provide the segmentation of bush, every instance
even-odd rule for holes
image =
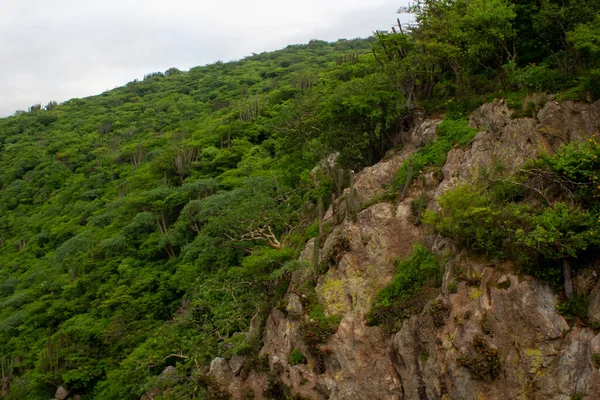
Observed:
[[[593,101],[600,99],[600,67],[589,71],[583,79],[583,87],[585,91],[589,92]]]
[[[306,357],[302,353],[295,349],[293,349],[290,354],[289,362],[292,366],[306,363]]]
[[[469,127],[468,120],[463,118],[459,119],[447,119],[438,125],[437,129],[438,139],[429,143],[421,148],[403,163],[397,172],[392,184],[393,189],[399,190],[410,184],[415,176],[429,166],[441,166],[445,163],[447,154],[455,145],[459,145],[463,146],[469,143],[475,136],[477,131]]]
[[[337,315],[325,316],[322,306],[319,305],[314,307],[309,316],[309,319],[301,323],[301,330],[303,334],[304,340],[313,354],[319,354],[319,346],[325,343],[331,335],[338,331],[337,330],[342,318],[341,316]]]
[[[338,331],[337,330],[342,318],[340,315],[334,315],[326,316],[323,308],[318,301],[314,286],[314,282],[308,281],[297,290],[302,294],[301,301],[304,308],[309,315],[308,320],[303,320],[300,327],[303,335],[304,341],[307,345],[311,353],[318,356],[320,352],[319,346],[325,343],[331,335]]]
[[[503,220],[502,213],[495,208],[484,188],[464,185],[446,193],[438,200],[442,211],[438,213],[427,211],[423,219],[425,223],[433,225],[438,232],[457,241],[459,245],[466,247],[473,251],[497,257],[504,257],[503,245],[507,235],[502,226]]]
[[[475,380],[482,380],[487,382],[495,380],[501,372],[502,366],[498,350],[491,348],[487,342],[479,335],[474,337],[472,344],[473,350],[470,355],[464,354],[458,359],[459,364],[467,368]]]
[[[600,245],[600,240],[597,233],[600,229],[600,221],[597,202],[599,196],[600,148],[594,138],[582,144],[568,144],[551,156],[544,156],[528,165],[519,176],[476,186],[464,185],[446,193],[439,199],[441,212],[426,211],[424,222],[433,225],[438,232],[455,240],[461,246],[490,257],[503,259],[510,258],[517,262],[523,271],[544,280],[556,288],[560,285],[561,268],[560,261],[566,258],[578,258],[597,250]]]
[[[398,327],[398,323],[412,314],[420,311],[426,302],[426,296],[419,296],[422,292],[423,286],[439,287],[443,271],[436,257],[422,245],[416,244],[413,253],[407,260],[396,261],[396,273],[391,282],[377,293],[366,316],[368,325],[383,325],[384,330],[390,333]]]
[[[553,93],[558,91],[564,87],[566,82],[560,70],[551,68],[543,64],[538,65],[534,64],[530,64],[513,77],[513,83],[516,83],[520,87],[524,87],[532,91],[545,91]]]
[[[440,123],[437,127],[438,140],[442,139],[448,142],[452,146],[456,145],[465,146],[475,137],[477,131],[469,126],[468,120],[464,118],[458,119],[447,119]]]
[[[570,324],[574,324],[578,318],[582,323],[587,324],[588,322],[588,311],[590,303],[588,296],[582,295],[574,295],[573,297],[559,304],[556,309],[559,314],[563,315]]]

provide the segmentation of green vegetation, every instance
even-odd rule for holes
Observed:
[[[303,364],[306,363],[306,357],[302,353],[295,349],[293,349],[290,354],[290,364],[293,365]]]
[[[491,322],[488,317],[485,313],[480,322],[481,327],[484,334],[489,336],[493,336],[493,330]]]
[[[411,184],[415,175],[430,166],[439,167],[443,166],[446,160],[447,153],[456,145],[466,145],[475,137],[476,131],[470,128],[466,119],[462,118],[455,120],[451,119],[447,119],[438,125],[437,130],[437,139],[427,144],[419,149],[402,164],[395,177],[391,187],[404,193],[405,189]]]
[[[407,318],[411,315],[420,312],[428,299],[427,295],[428,291],[424,290],[424,286],[435,288],[440,286],[443,271],[436,257],[422,245],[418,244],[414,247],[413,254],[405,260],[396,260],[396,272],[391,282],[377,293],[366,316],[368,325],[381,325],[386,332],[391,333],[398,330],[403,319]]]
[[[498,377],[502,370],[502,365],[498,350],[493,348],[487,343],[483,337],[478,335],[473,338],[471,353],[467,354],[462,354],[458,360],[459,364],[468,369],[474,379],[481,380],[489,382],[494,380]]]
[[[306,239],[316,237],[319,244],[333,227],[323,225],[323,214],[329,204],[335,204],[333,224],[342,220],[343,199],[348,217],[355,219],[361,207],[352,188],[342,200],[343,189],[354,184],[352,172],[379,161],[423,113],[446,113],[435,140],[420,149],[401,167],[386,198],[402,196],[417,174],[429,167],[441,167],[451,147],[468,145],[476,132],[467,125],[468,114],[481,104],[499,96],[524,115],[534,115],[549,97],[531,92],[556,92],[557,98],[590,101],[600,98],[600,5],[597,1],[421,0],[410,7],[418,23],[364,40],[314,41],[228,63],[221,62],[184,71],[171,68],[94,97],[32,107],[0,121],[0,352],[3,399],[49,399],[60,384],[84,399],[136,399],[152,389],[168,390],[175,398],[223,397],[203,370],[214,356],[248,355],[248,368],[266,365],[256,357],[266,316],[285,294],[293,271],[304,266],[295,261]],[[480,186],[459,188],[440,199],[441,214],[423,213],[426,198],[413,203],[415,222],[423,220],[462,245],[489,256],[518,260],[525,270],[559,285],[561,276],[568,297],[571,266],[598,247],[598,145],[593,141],[580,145],[568,145],[560,152],[531,163],[515,178],[491,175]],[[441,266],[423,246],[416,246],[413,257],[398,263],[396,277],[376,297],[368,320],[392,332],[403,318],[421,307],[439,283]],[[311,288],[306,287],[308,318],[302,327],[310,352],[316,354],[338,326],[341,316],[326,316]],[[336,264],[350,242],[343,236],[329,254],[313,254],[315,276]],[[319,161],[338,152],[337,165],[311,173]],[[272,397],[283,396],[287,389],[272,378]],[[493,365],[479,375],[494,378]],[[166,367],[176,367],[176,373],[165,377]],[[442,304],[431,312],[446,312]]]
[[[571,278],[571,265],[573,261],[597,251],[600,241],[598,233],[600,226],[600,210],[597,203],[600,148],[594,138],[584,143],[566,145],[553,156],[544,156],[526,165],[517,176],[505,179],[489,176],[478,186],[462,186],[445,194],[439,200],[441,213],[428,212],[424,220],[433,225],[437,231],[456,240],[459,245],[495,258],[508,258],[518,261],[525,271],[552,283],[556,287],[560,286],[561,272],[565,294],[570,298],[573,294]],[[565,310],[573,308],[565,305]]]
[[[301,301],[305,311],[308,315],[309,319],[301,321],[301,330],[303,337],[305,343],[308,347],[309,352],[321,362],[322,352],[321,346],[325,344],[328,338],[336,332],[343,316],[337,315],[326,315],[323,307],[318,301],[314,282],[309,280],[302,285],[297,291],[302,294]]]
[[[557,312],[563,315],[570,324],[574,324],[578,321],[586,325],[591,325],[595,327],[596,322],[589,321],[588,312],[590,300],[586,295],[575,294],[574,296],[557,305]]]
[[[76,99],[0,120],[0,351],[8,398],[48,399],[59,384],[86,398],[133,399],[158,385],[157,378],[167,366],[176,366],[178,379],[168,382],[183,394],[213,356],[254,355],[262,344],[261,331],[268,312],[283,297],[304,240],[299,234],[315,220],[317,199],[328,200],[335,189],[334,178],[321,172],[316,182],[309,173],[316,163],[336,149],[342,152],[340,160],[355,168],[377,160],[388,140],[379,140],[379,126],[395,119],[395,99],[384,114],[370,115],[368,101],[384,104],[400,96],[388,83],[371,55],[369,40],[340,41],[333,43],[317,41],[271,53],[258,54],[240,61],[148,75],[145,79],[88,99]],[[372,141],[349,140],[361,126],[372,123]]]

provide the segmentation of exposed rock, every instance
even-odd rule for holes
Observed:
[[[233,378],[233,373],[231,369],[227,360],[220,357],[218,357],[211,361],[210,367],[208,375],[214,378],[216,382],[221,383],[221,384],[230,382]]]
[[[468,149],[454,149],[449,152],[446,163],[443,168],[444,179],[434,194],[438,196],[460,183],[469,182],[478,177],[482,171],[492,171],[496,168],[501,168],[505,173],[512,174],[519,170],[527,160],[536,157],[543,152],[550,153],[569,141],[581,141],[600,131],[600,101],[592,104],[586,104],[567,102],[560,104],[552,101],[539,111],[537,119],[529,118],[511,119],[511,112],[503,101],[495,101],[494,103],[483,105],[474,112],[470,119],[470,125],[481,131]]]
[[[140,397],[140,400],[154,400],[156,397],[160,395],[161,391],[157,388],[153,388],[145,393]]]
[[[545,133],[550,137],[554,137],[559,140],[553,145],[558,145],[563,144],[569,141],[582,141],[586,139],[590,133],[597,133],[600,129],[600,101],[590,104],[567,101],[560,104],[554,101],[549,103],[542,109],[538,113],[537,118],[540,123],[540,130]]]
[[[302,305],[300,300],[300,296],[294,293],[290,293],[287,300],[286,310],[290,316],[298,319],[304,314],[304,309]]]
[[[414,149],[406,149],[400,151],[372,166],[364,169],[356,174],[355,183],[355,187],[358,193],[358,199],[359,205],[370,200],[375,196],[385,191],[384,185],[388,185],[393,179],[398,169],[401,165],[414,151]],[[330,215],[330,212],[327,212],[326,217]],[[349,189],[344,192],[347,193]]]
[[[402,203],[396,208],[388,203],[379,203],[359,213],[356,224],[348,221],[338,227],[328,238],[323,248],[323,254],[334,254],[335,244],[343,240],[347,242],[347,249],[335,258],[335,262],[317,286],[317,293],[328,314],[344,314],[350,312],[360,317],[369,309],[372,298],[376,291],[391,279],[394,270],[393,259],[397,257],[406,257],[411,253],[413,245],[420,240],[420,231],[409,220],[410,208],[406,203]]]
[[[549,287],[530,277],[515,274],[515,267],[510,263],[490,263],[456,252],[451,241],[438,235],[425,235],[422,228],[413,224],[411,201],[423,190],[430,200],[459,184],[471,182],[483,171],[501,167],[508,173],[515,172],[531,157],[554,151],[565,142],[582,140],[600,130],[600,104],[548,103],[535,118],[511,119],[511,112],[502,100],[481,107],[471,116],[470,125],[481,131],[467,149],[452,149],[442,170],[443,176],[430,175],[416,183],[399,204],[373,201],[353,221],[349,218],[333,221],[331,208],[325,217],[336,224],[320,248],[320,263],[328,271],[317,279],[315,291],[326,315],[339,315],[343,317],[336,332],[313,353],[304,342],[301,322],[309,320],[296,288],[312,276],[309,268],[295,271],[286,299],[285,313],[275,307],[267,317],[260,356],[269,356],[270,375],[256,371],[241,375],[240,360],[214,359],[209,373],[236,399],[244,399],[251,387],[258,400],[270,381],[287,386],[293,394],[315,399],[488,399],[545,399],[568,400],[578,393],[589,399],[600,398],[600,376],[592,360],[592,354],[600,354],[600,336],[588,329],[571,326],[556,310],[557,296]],[[398,332],[388,337],[377,327],[367,327],[364,317],[376,293],[393,278],[395,258],[409,257],[416,242],[424,242],[431,250],[449,257],[438,297],[426,305],[420,313],[403,321]],[[356,174],[355,185],[360,202],[364,203],[383,193],[404,160],[419,146],[433,139],[438,120],[425,121],[408,135],[406,148],[383,161]],[[600,284],[596,270],[580,271],[575,281],[577,290],[591,297],[590,318],[600,321]],[[291,350],[296,350],[307,356],[307,364],[289,365]],[[314,243],[312,238],[302,251],[301,260],[312,260]]]
[[[400,399],[401,386],[389,356],[389,344],[379,328],[373,327],[366,327],[361,319],[347,318],[342,321],[337,332],[329,341],[331,352],[329,356],[329,365],[333,364],[336,368],[328,369],[325,375],[330,378],[331,386],[331,392],[330,399],[365,399],[369,398],[392,399]]]
[[[573,282],[575,293],[582,295],[586,295],[590,294],[593,289],[598,281],[598,274],[596,270],[590,268],[586,268],[586,269],[578,271],[575,277]]]
[[[245,356],[234,355],[229,361],[229,366],[233,374],[237,376],[239,374],[245,364],[246,358]]]
[[[54,398],[57,400],[65,400],[69,394],[69,391],[62,385],[58,387],[55,393]]]
[[[588,315],[591,319],[595,321],[600,322],[600,281],[599,281],[592,292],[591,297],[591,303],[588,311]]]
[[[174,366],[167,366],[161,373],[159,376],[159,380],[160,378],[167,379],[175,375],[176,371],[176,367]]]
[[[414,128],[409,131],[404,139],[404,143],[418,148],[423,146],[432,141],[436,138],[436,133],[437,125],[443,121],[440,119],[428,119],[416,124]]]

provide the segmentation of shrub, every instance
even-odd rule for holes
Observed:
[[[600,68],[599,68],[588,71],[588,72],[583,80],[583,87],[585,91],[589,92],[593,101],[600,99]]]
[[[304,308],[309,315],[309,318],[302,321],[300,328],[303,335],[304,341],[307,345],[309,350],[313,355],[318,356],[320,352],[319,346],[325,343],[330,336],[336,332],[341,321],[342,317],[338,315],[334,315],[326,316],[323,308],[318,301],[313,282],[308,281],[297,290],[302,294],[301,301]]]
[[[438,140],[442,139],[448,142],[452,146],[456,145],[465,146],[475,137],[477,131],[469,126],[468,120],[464,118],[458,119],[447,119],[440,123],[437,127]]]
[[[308,345],[310,350],[315,354],[319,354],[319,346],[325,343],[330,336],[334,334],[337,330],[342,318],[341,316],[337,315],[326,316],[321,305],[315,306],[309,315],[311,317],[301,323],[301,331],[302,331],[305,343]]]
[[[586,325],[588,321],[588,310],[590,303],[588,296],[582,295],[574,295],[573,297],[559,304],[556,309],[558,313],[564,316],[567,321],[571,324],[575,323],[577,319],[578,319]]]
[[[487,342],[479,335],[474,337],[472,344],[473,348],[469,355],[464,354],[458,359],[459,364],[467,368],[475,380],[482,380],[487,382],[495,380],[501,372],[502,366],[498,350],[491,348]]]
[[[295,349],[293,349],[290,354],[289,362],[292,366],[306,363],[306,357],[302,353]]]
[[[455,240],[461,246],[490,257],[503,259],[510,258],[516,261],[524,272],[532,274],[557,288],[560,283],[562,260],[575,259],[590,253],[600,247],[600,239],[597,233],[600,229],[600,220],[597,199],[600,195],[600,180],[598,176],[600,169],[600,149],[594,137],[583,144],[569,144],[563,147],[552,156],[544,156],[525,167],[519,176],[473,186],[464,185],[446,193],[439,199],[441,211],[437,213],[431,211],[425,212],[424,222],[433,225],[438,232]]]
[[[493,331],[492,324],[487,315],[485,313],[481,320],[481,326],[483,333],[489,336],[493,336]]]
[[[428,199],[425,191],[419,197],[411,202],[411,212],[414,219],[414,225],[420,225],[422,218],[423,214],[427,207],[428,203]]]
[[[445,163],[447,154],[455,145],[459,145],[463,146],[469,143],[475,136],[477,132],[475,129],[470,128],[467,119],[447,119],[438,125],[437,129],[438,139],[422,147],[402,164],[397,172],[392,184],[392,188],[398,190],[411,183],[414,176],[422,171],[429,166],[441,166]]]
[[[439,287],[443,271],[436,257],[422,245],[418,244],[414,248],[413,254],[404,261],[396,260],[396,273],[391,282],[377,293],[366,316],[368,325],[383,325],[384,330],[390,333],[399,326],[396,324],[414,313],[420,311],[426,301],[425,296],[418,296],[422,291],[424,285]]]
[[[432,211],[427,211],[424,216],[423,221],[434,226],[437,231],[444,235],[455,239],[459,245],[469,248],[473,251],[487,254],[493,256],[503,256],[503,245],[506,239],[506,233],[502,227],[503,217],[501,212],[495,208],[484,188],[464,185],[446,193],[438,200],[442,210],[440,214]]]
[[[551,68],[543,64],[538,65],[534,64],[530,64],[522,70],[520,74],[516,77],[516,80],[521,87],[525,87],[530,90],[535,91],[545,91],[553,93],[564,87],[565,83],[565,79],[559,70]]]
[[[450,306],[440,301],[436,301],[431,305],[431,309],[430,311],[433,318],[434,326],[438,328],[445,325],[446,321],[450,314],[451,308]]]

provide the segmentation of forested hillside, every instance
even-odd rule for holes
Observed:
[[[316,279],[330,267],[296,261],[306,241],[333,227],[321,224],[324,210],[350,186],[347,213],[358,212],[363,205],[352,201],[353,172],[380,161],[390,150],[401,150],[404,134],[425,115],[445,115],[437,141],[420,148],[398,171],[383,200],[396,201],[423,169],[442,167],[449,149],[467,145],[476,132],[467,127],[466,118],[477,106],[502,97],[518,116],[531,117],[550,99],[590,102],[600,99],[600,4],[596,1],[425,0],[409,7],[417,22],[411,26],[398,26],[391,32],[376,32],[372,38],[326,42],[316,40],[232,62],[219,62],[185,71],[172,68],[93,97],[35,106],[0,121],[0,340],[2,399],[50,399],[60,385],[83,399],[136,399],[153,388],[165,389],[160,398],[183,399],[215,396],[205,370],[215,356],[249,355],[250,368],[265,368],[257,354],[262,340],[260,333],[270,309],[280,305],[294,270],[311,267]],[[494,191],[487,186],[450,195],[440,202],[447,214],[425,218],[440,232],[487,255],[523,259],[531,274],[539,255],[555,260],[587,254],[600,244],[596,237],[570,237],[567,250],[551,246],[564,231],[587,234],[598,225],[597,191],[579,190],[582,185],[597,185],[598,147],[594,141],[583,147],[569,147],[542,166],[569,178],[569,205],[549,206],[560,195],[518,208],[525,195],[514,188],[527,185],[527,177],[493,190],[504,191],[496,202],[476,191]],[[340,320],[315,306],[316,334],[329,335]],[[380,295],[371,322],[377,325],[377,305],[386,313],[394,301],[392,288]],[[487,207],[489,227],[478,227],[470,218],[477,213],[467,206]],[[561,268],[541,271],[539,277],[561,282]],[[161,374],[168,366],[177,366],[177,375]],[[515,227],[499,227],[508,214]],[[576,229],[566,225],[565,220],[578,217]],[[452,210],[470,210],[471,214],[455,214]],[[336,154],[335,165],[324,161]]]

